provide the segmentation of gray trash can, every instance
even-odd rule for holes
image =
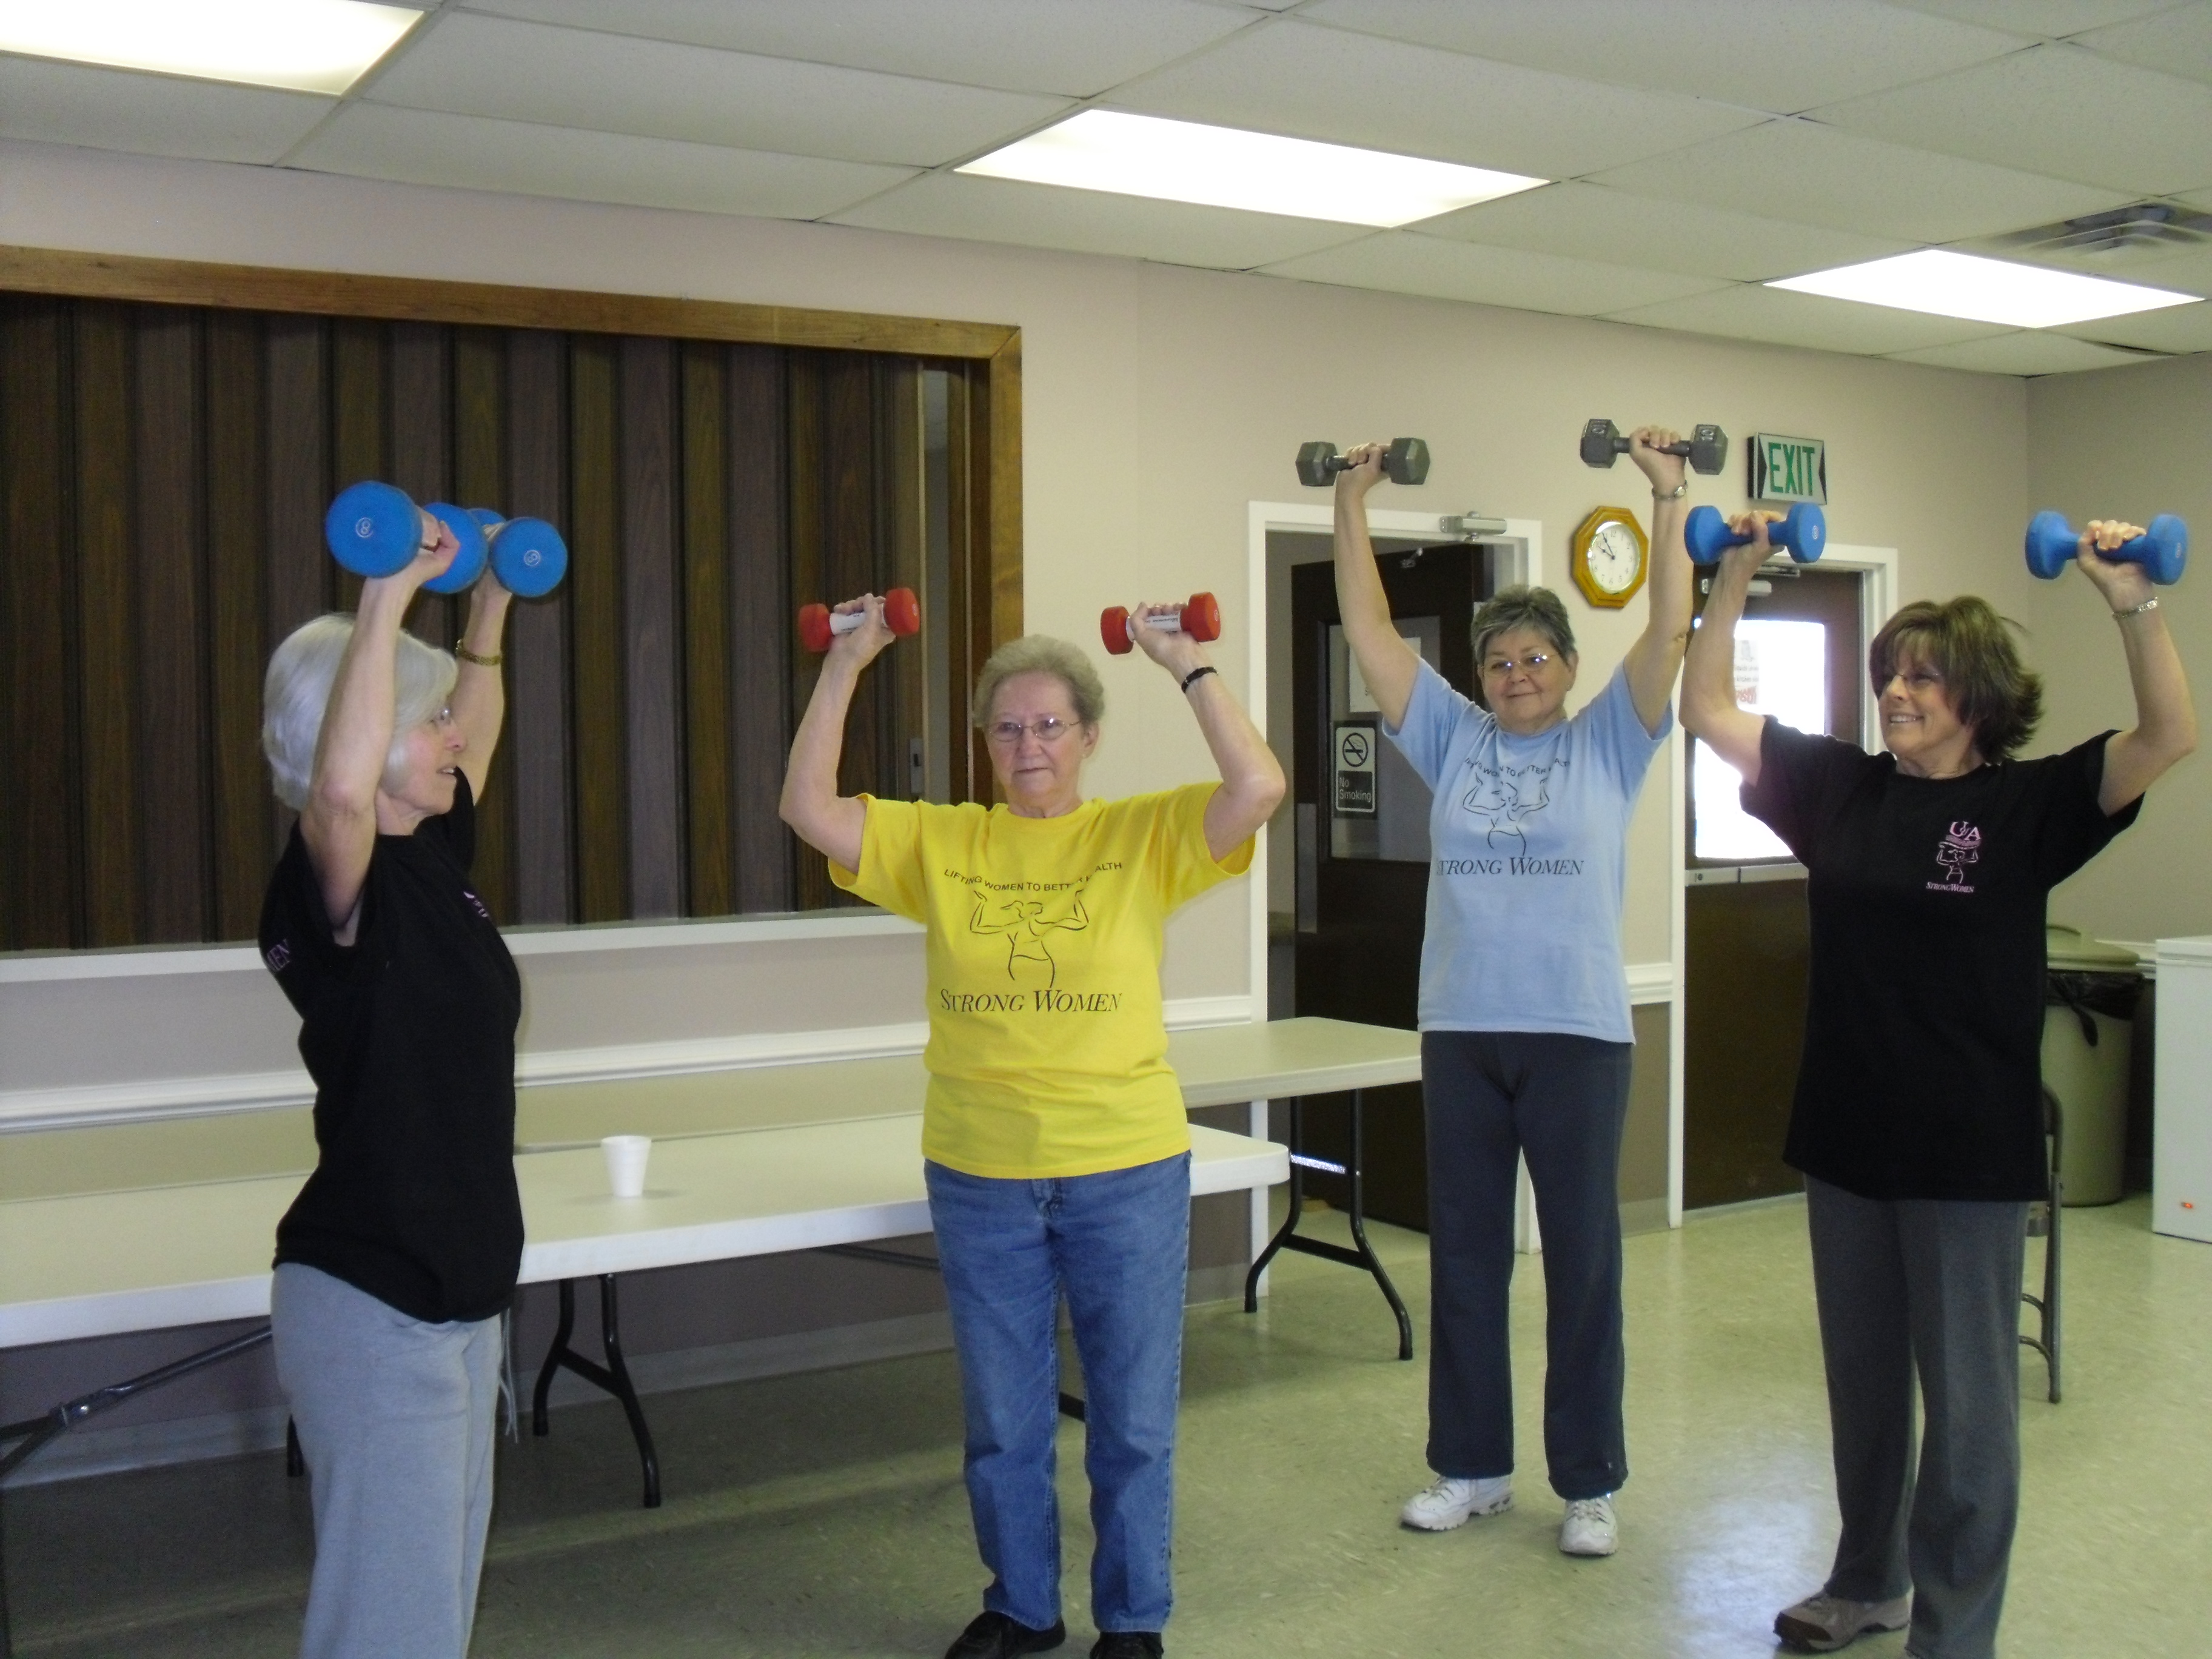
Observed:
[[[2112,1203],[2123,1197],[2133,1015],[2143,980],[2136,953],[2090,939],[2076,929],[2054,924],[2047,927],[2046,1012],[2042,1040],[2042,1078],[2059,1102],[2062,1122],[2061,1176],[2064,1203],[2070,1206]]]

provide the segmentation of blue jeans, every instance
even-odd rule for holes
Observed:
[[[1162,1631],[1170,1613],[1172,1473],[1188,1246],[1189,1157],[1186,1154],[1133,1168],[1072,1177],[1033,1180],[979,1178],[929,1162],[926,1177],[962,1376],[966,1424],[964,1470],[980,1553],[994,1577],[984,1606],[1036,1629],[1060,1620],[1059,1513],[1055,1486],[1059,1379],[1058,1307],[1065,1294],[1087,1393],[1085,1461],[1097,1543],[1091,1567],[1092,1614],[1098,1631]]]

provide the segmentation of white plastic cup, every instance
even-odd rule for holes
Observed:
[[[615,1135],[604,1138],[601,1142],[612,1195],[617,1198],[638,1198],[643,1195],[648,1159],[653,1143],[650,1137],[642,1135]]]

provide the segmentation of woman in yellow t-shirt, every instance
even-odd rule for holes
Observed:
[[[1148,625],[1170,606],[1139,606],[1130,629],[1139,648],[1178,679],[1216,762],[1222,781],[1109,802],[1082,798],[1081,768],[1097,744],[1104,688],[1081,650],[1033,635],[1002,646],[982,668],[973,697],[1003,804],[990,808],[840,796],[836,781],[845,719],[861,670],[892,641],[876,597],[839,607],[867,620],[833,642],[793,744],[780,809],[786,823],[829,859],[840,885],[927,927],[928,1086],[923,1131],[927,1182],[964,1389],[966,1477],[981,1555],[994,1576],[981,1613],[952,1644],[946,1659],[1003,1659],[1062,1644],[1054,1445],[1058,1403],[1057,1305],[1066,1296],[1087,1389],[1085,1466],[1092,1490],[1094,1659],[1158,1656],[1169,1609],[1172,1462],[1189,1221],[1188,1127],[1166,1048],[1158,970],[1165,915],[1201,890],[1249,867],[1253,837],[1285,793],[1282,769],[1194,638]]]

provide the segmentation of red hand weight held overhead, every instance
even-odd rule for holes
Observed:
[[[1220,637],[1220,613],[1217,600],[1211,592],[1197,592],[1174,612],[1153,617],[1148,625],[1164,632],[1185,632],[1200,641],[1210,641]],[[1127,607],[1106,608],[1101,617],[1102,639],[1109,653],[1127,655],[1133,647],[1134,623]]]
[[[865,612],[837,613],[819,603],[803,606],[797,615],[801,643],[808,652],[817,654],[828,651],[835,637],[856,630],[865,620]],[[890,590],[884,597],[884,619],[892,634],[903,637],[917,633],[921,624],[918,599],[912,589],[902,587]]]

